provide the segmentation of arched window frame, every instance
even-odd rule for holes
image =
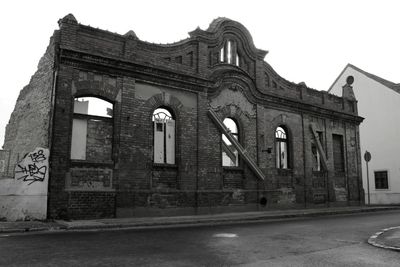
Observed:
[[[71,137],[70,158],[71,160],[101,163],[111,163],[113,150],[113,142],[114,128],[113,123],[114,111],[114,104],[110,101],[95,95],[86,95],[84,96],[75,96],[73,99],[73,109]],[[91,130],[100,128],[103,133],[101,137],[97,135],[91,140],[92,135],[97,134]],[[98,142],[92,143],[88,141],[99,140]],[[99,151],[98,146],[104,146]],[[96,107],[93,110],[92,107]],[[108,133],[108,135],[103,132]]]
[[[279,125],[275,130],[275,142],[276,164],[276,168],[281,169],[290,169],[290,153],[289,134],[287,128],[283,125]]]
[[[224,134],[221,135],[222,147],[221,153],[222,159],[222,166],[225,167],[239,167],[240,163],[239,154],[237,150],[234,146],[231,145],[231,143]],[[230,117],[226,117],[223,121],[223,123],[228,129],[233,137],[240,143],[241,140],[240,135],[240,128],[239,124],[234,118]],[[229,123],[233,125],[230,125],[235,127],[230,127]]]
[[[224,43],[224,44],[220,49],[220,54],[219,59],[221,63],[225,63],[237,66],[238,68],[241,64],[241,58],[238,51],[238,46],[236,41],[231,39],[227,39]]]
[[[153,132],[153,162],[156,164],[165,164],[174,165],[176,161],[175,159],[176,155],[176,122],[175,118],[174,113],[170,108],[164,106],[160,106],[153,110],[151,120],[152,118]]]

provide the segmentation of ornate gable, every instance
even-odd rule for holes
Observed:
[[[208,48],[208,67],[212,68],[223,65],[230,65],[239,68],[249,74],[253,79],[255,76],[256,60],[262,60],[268,52],[256,48],[249,32],[243,25],[235,21],[225,18],[218,18],[211,23],[208,29],[204,31],[198,28],[194,31],[189,33],[191,38],[195,38],[206,43]]]

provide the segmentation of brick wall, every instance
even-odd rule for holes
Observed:
[[[68,192],[68,209],[63,212],[59,212],[61,218],[64,217],[64,219],[82,219],[103,218],[107,218],[114,217],[115,203],[115,193],[109,192]]]
[[[50,217],[92,218],[96,217],[164,215],[188,212],[226,211],[239,208],[256,209],[318,205],[325,205],[329,202],[343,204],[360,203],[362,192],[360,185],[358,125],[362,119],[358,117],[352,102],[309,88],[304,84],[294,84],[283,79],[263,59],[266,52],[255,47],[248,31],[239,23],[225,19],[217,20],[205,31],[198,29],[190,33],[190,38],[168,45],[152,44],[139,40],[133,32],[121,35],[78,24],[71,14],[60,20],[60,49],[54,107],[54,121],[52,136],[50,195]],[[95,96],[113,103],[114,115],[110,123],[95,121],[88,126],[87,161],[70,160],[70,155],[73,109],[73,98],[81,96]],[[232,117],[239,125],[240,141],[246,152],[261,169],[266,178],[261,181],[241,159],[237,168],[223,168],[221,157],[221,133],[206,113],[212,108],[221,119]],[[167,108],[176,120],[175,164],[153,164],[153,131],[152,112],[159,107]],[[314,172],[311,146],[314,141],[310,126],[311,122],[323,133],[328,167],[327,172]],[[288,132],[289,169],[276,169],[275,129],[283,125]],[[243,64],[237,65],[220,62],[215,57],[227,38],[234,42]],[[333,168],[332,134],[343,135],[345,171],[339,174]],[[109,173],[113,180],[106,185],[97,176],[93,178],[93,169],[97,173]],[[100,184],[94,187],[86,186],[88,180]],[[84,171],[90,170],[87,178]]]
[[[49,133],[51,120],[52,108],[53,70],[55,62],[55,44],[57,37],[57,31],[54,36],[50,39],[50,43],[39,62],[37,70],[30,80],[28,85],[23,88],[20,93],[9,121],[6,127],[5,137],[3,149],[10,151],[9,166],[9,175],[13,177],[13,171],[16,163],[23,158],[25,154],[33,150],[37,147],[41,147],[48,148],[50,141]]]
[[[113,126],[112,122],[90,119],[87,124],[87,136],[86,159],[90,161],[95,161],[106,162],[111,160],[112,156],[112,146]]]

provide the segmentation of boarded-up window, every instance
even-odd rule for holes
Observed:
[[[95,162],[106,162],[111,160],[112,152],[112,142],[113,130],[112,109],[113,105],[106,101],[93,97],[81,97],[75,98],[74,105],[74,113],[72,129],[71,148],[71,159],[78,160],[85,160]]]
[[[152,117],[154,129],[154,163],[169,164],[175,164],[175,121],[169,111],[163,108],[157,108],[153,113],[153,117]]]
[[[343,142],[343,136],[341,135],[332,134],[333,144],[333,153],[334,167],[335,173],[339,173],[344,172],[345,169],[344,164]]]
[[[388,184],[388,172],[386,171],[376,171],[374,172],[375,176],[375,189],[389,189]]]

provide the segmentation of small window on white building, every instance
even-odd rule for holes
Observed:
[[[154,127],[154,163],[167,164],[175,164],[175,121],[171,113],[167,109],[163,108],[158,108],[154,110],[152,118]]]
[[[375,189],[389,189],[388,182],[388,172],[386,171],[376,171],[374,172],[375,180]]]
[[[224,134],[222,134],[222,166],[228,166],[235,167],[239,166],[239,157],[238,152],[237,150]],[[238,127],[236,123],[233,119],[229,118],[226,118],[223,122],[226,127],[234,138],[239,141],[239,140],[238,133],[239,135]]]
[[[113,104],[99,98],[93,97],[78,97],[74,99],[74,108],[72,128],[71,147],[71,159],[76,160],[85,160],[95,162],[106,162],[111,160],[112,148],[113,124]]]

